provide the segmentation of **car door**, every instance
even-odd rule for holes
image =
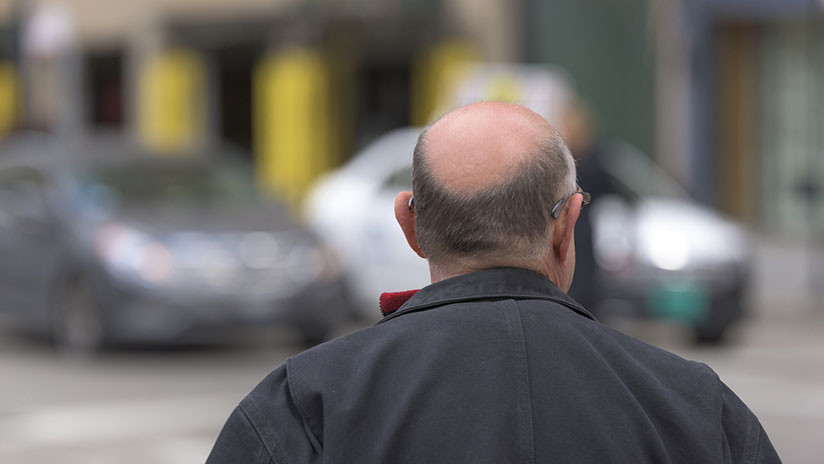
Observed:
[[[44,310],[52,275],[59,258],[59,238],[55,218],[47,203],[46,192],[46,178],[39,170],[27,166],[17,166],[0,171],[0,309],[26,316],[37,317]]]

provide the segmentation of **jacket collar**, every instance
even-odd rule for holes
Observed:
[[[533,271],[519,268],[493,268],[453,277],[427,286],[416,292],[403,292],[412,295],[398,309],[385,316],[378,324],[408,313],[420,311],[452,303],[486,300],[513,299],[539,299],[551,301],[562,305],[589,319],[597,320],[592,314],[571,298],[546,277]]]

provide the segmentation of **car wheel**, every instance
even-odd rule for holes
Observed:
[[[696,325],[693,330],[695,343],[708,344],[719,344],[724,342],[729,332],[729,329],[737,323],[745,313],[745,305],[743,293],[744,283],[738,285],[735,289],[726,295],[719,297],[714,301],[707,318]]]
[[[699,344],[719,344],[723,342],[727,327],[724,325],[709,325],[694,326],[693,337],[695,342]]]
[[[94,353],[102,347],[104,338],[103,326],[98,307],[94,301],[90,286],[83,277],[73,277],[63,282],[54,294],[52,301],[52,338],[57,350],[71,354],[86,355]]]

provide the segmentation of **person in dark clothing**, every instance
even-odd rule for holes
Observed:
[[[412,250],[429,261],[432,284],[418,291],[382,295],[381,308],[385,315],[376,325],[307,350],[273,371],[232,412],[209,456],[207,463],[573,463],[776,463],[781,462],[757,418],[708,366],[683,359],[606,327],[567,294],[575,267],[573,227],[588,196],[575,185],[575,163],[557,131],[538,115],[519,105],[486,101],[456,109],[422,132],[413,157],[413,191],[398,194],[394,212]]]
[[[569,104],[563,114],[559,129],[577,164],[578,182],[581,188],[590,193],[595,200],[612,195],[616,195],[626,199],[616,181],[606,168],[606,157],[610,156],[609,148],[598,140],[595,120],[583,103],[576,100]],[[601,297],[598,265],[595,252],[592,209],[582,210],[575,227],[576,259],[575,277],[568,294],[599,317],[598,308]]]

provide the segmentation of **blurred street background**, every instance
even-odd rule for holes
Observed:
[[[807,0],[202,0],[0,0],[0,463],[202,463],[233,406],[274,367],[309,346],[376,322],[378,293],[419,287],[428,283],[425,263],[408,250],[391,214],[394,194],[411,186],[411,153],[420,127],[454,106],[486,98],[529,105],[559,128],[578,161],[580,185],[594,196],[576,231],[578,266],[572,293],[605,322],[653,344],[710,365],[758,415],[785,463],[819,463],[824,452],[824,95],[824,1]]]

